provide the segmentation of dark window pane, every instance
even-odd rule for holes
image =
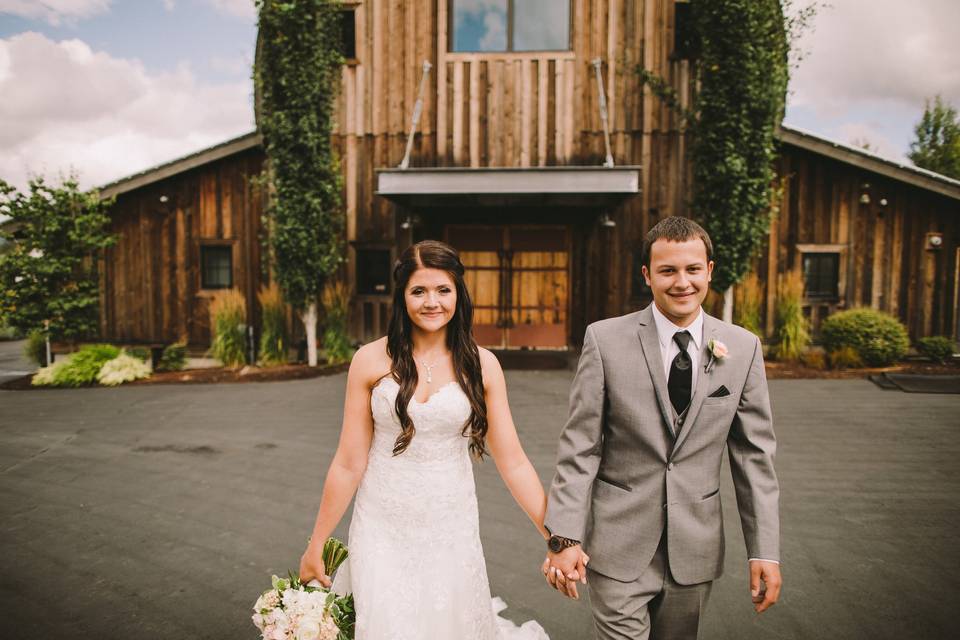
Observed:
[[[570,46],[569,40],[570,6],[569,0],[513,0],[513,51],[569,50]]]
[[[208,289],[230,288],[232,284],[232,248],[228,246],[201,246],[201,288]]]
[[[675,8],[674,59],[691,59],[696,57],[696,40],[694,30],[692,10],[692,6],[690,2],[676,2]]]
[[[507,50],[507,30],[508,0],[451,0],[451,28],[452,33],[451,52],[501,52]]]
[[[803,273],[805,285],[805,296],[809,299],[838,299],[839,263],[839,253],[804,253],[803,258]]]
[[[355,10],[341,10],[341,22],[342,52],[345,59],[356,59],[356,41],[355,18]]]
[[[376,250],[362,249],[357,251],[357,293],[366,295],[375,294],[389,294],[391,277],[390,250]]]

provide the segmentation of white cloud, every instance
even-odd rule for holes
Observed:
[[[198,81],[187,64],[169,73],[149,73],[138,60],[116,58],[93,50],[81,40],[53,41],[40,34],[27,32],[0,41],[0,107],[0,177],[23,189],[30,174],[38,173],[50,177],[76,170],[84,187],[96,186],[233,137],[253,129],[250,81],[208,86]]]
[[[828,5],[820,8],[811,28],[798,43],[805,56],[791,78],[787,123],[799,114],[806,128],[848,143],[850,135],[869,138],[881,149],[881,155],[902,159],[914,124],[920,119],[926,98],[939,94],[956,106],[960,106],[960,41],[957,37],[957,26],[960,22],[960,3],[956,0],[834,0]]]
[[[207,0],[217,9],[222,12],[231,15],[242,18],[252,18],[256,17],[256,13],[254,0]]]
[[[52,25],[56,26],[64,21],[68,22],[90,17],[108,10],[112,0],[0,0],[0,14],[7,14],[14,15],[24,18],[45,21]]]
[[[175,0],[162,0],[163,5],[166,11],[167,9],[168,13],[169,11],[173,11],[175,8]]]

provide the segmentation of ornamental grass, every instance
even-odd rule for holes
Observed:
[[[286,364],[289,345],[289,338],[287,330],[287,308],[277,282],[272,282],[269,287],[262,287],[258,293],[258,299],[261,309],[261,314],[260,361],[264,366],[273,366]]]
[[[222,362],[225,367],[232,368],[239,368],[246,364],[246,300],[239,290],[234,288],[220,291],[213,296],[210,306],[210,312],[212,332],[212,342],[210,350],[211,355]]]

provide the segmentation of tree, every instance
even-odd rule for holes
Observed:
[[[777,151],[775,134],[783,118],[790,65],[791,36],[804,27],[815,11],[814,4],[801,9],[793,18],[786,18],[784,7],[779,0],[692,0],[696,80],[698,87],[691,110],[681,111],[675,92],[664,79],[644,68],[637,68],[641,81],[670,107],[680,111],[690,135],[693,178],[692,215],[702,223],[713,239],[716,264],[711,287],[725,295],[724,320],[732,320],[732,286],[747,274],[769,228],[778,189],[773,166]]]
[[[956,109],[938,95],[934,99],[933,105],[927,100],[922,118],[915,128],[916,139],[911,143],[908,157],[918,167],[930,170],[955,179],[960,179],[960,123]]]
[[[300,315],[306,329],[309,365],[317,364],[316,334],[318,299],[326,282],[343,264],[343,239],[344,213],[341,206],[341,177],[332,142],[335,107],[343,59],[340,50],[340,3],[321,0],[258,0],[259,26],[257,59],[254,71],[258,125],[264,137],[267,159],[269,249],[277,281],[286,299]]]
[[[29,193],[23,193],[0,179],[0,217],[10,216],[0,233],[10,244],[10,250],[0,257],[0,290],[3,294],[0,306],[0,320],[25,334],[48,324],[49,338],[59,340],[73,340],[97,334],[98,324],[98,281],[96,268],[98,253],[115,242],[108,230],[110,220],[107,211],[112,202],[101,200],[96,192],[81,192],[75,177],[66,178],[59,187],[48,185],[41,176],[29,180]]]

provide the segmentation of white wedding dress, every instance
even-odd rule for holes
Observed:
[[[356,640],[550,640],[538,622],[530,621],[519,627],[496,614],[506,606],[499,598],[491,600],[479,529],[478,510],[472,464],[462,429],[471,411],[466,395],[455,381],[441,387],[426,402],[410,401],[408,411],[417,431],[404,454],[391,455],[400,427],[394,408],[399,385],[389,376],[373,387],[371,403],[375,429],[366,471],[358,489],[348,538],[349,556],[334,578],[334,590],[341,593],[353,591],[357,615]]]

